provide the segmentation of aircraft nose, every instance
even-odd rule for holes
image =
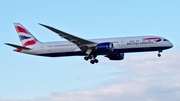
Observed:
[[[169,43],[169,47],[172,48],[173,46],[173,45],[170,41]]]

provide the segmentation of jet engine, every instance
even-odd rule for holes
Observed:
[[[123,60],[124,58],[124,53],[111,53],[113,54],[109,54],[105,56],[107,57],[111,60]]]
[[[113,52],[113,43],[109,42],[103,42],[105,43],[100,43],[96,45],[95,49],[97,53],[103,55],[104,54],[108,54]]]

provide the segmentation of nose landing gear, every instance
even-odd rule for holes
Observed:
[[[159,54],[163,51],[161,50],[159,50],[158,53],[158,55],[156,56],[161,57],[161,54]]]
[[[162,54],[158,53],[158,57],[161,57],[161,55]]]

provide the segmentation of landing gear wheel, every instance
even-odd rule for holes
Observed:
[[[87,61],[89,58],[85,56],[84,59],[85,60]]]
[[[161,57],[161,54],[159,52],[158,57]]]
[[[85,55],[84,60],[88,61],[87,60],[94,58],[91,56],[86,56]]]
[[[100,62],[96,59],[93,61],[96,63]]]
[[[96,62],[93,60],[91,60],[90,63],[93,64]]]
[[[89,59],[92,59],[92,56],[89,56]]]
[[[100,62],[96,59],[90,61],[91,65],[92,64]]]

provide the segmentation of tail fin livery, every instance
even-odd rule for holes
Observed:
[[[38,42],[39,42],[25,27],[19,23],[14,23],[14,25],[19,37],[22,44],[22,46],[27,47],[25,46],[30,46],[34,45]]]

